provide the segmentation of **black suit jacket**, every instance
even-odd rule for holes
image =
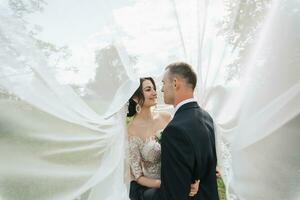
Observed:
[[[215,138],[213,121],[208,113],[200,108],[196,102],[190,102],[180,107],[172,120],[164,130],[162,135],[161,146],[161,187],[156,196],[155,199],[164,200],[185,200],[189,199],[202,200],[219,200],[218,195],[216,179],[216,164],[217,162],[215,144]],[[197,195],[191,198],[188,195],[190,191],[190,186],[193,181],[199,179],[200,179],[200,186]]]

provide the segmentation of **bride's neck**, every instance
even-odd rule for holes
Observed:
[[[153,120],[154,116],[153,117],[153,112],[151,111],[151,107],[142,107],[140,112],[136,114],[138,115],[136,117],[142,120],[148,121],[149,120]]]

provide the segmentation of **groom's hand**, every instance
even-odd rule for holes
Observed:
[[[199,187],[200,180],[196,180],[192,185],[191,183],[191,189],[189,195],[190,196],[192,197],[196,195],[198,191]]]
[[[221,177],[221,173],[219,167],[216,167],[216,177],[219,178]]]

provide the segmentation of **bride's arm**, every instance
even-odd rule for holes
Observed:
[[[148,177],[142,176],[140,177],[136,180],[140,185],[141,185],[152,188],[160,188],[161,181],[158,179],[153,179]]]
[[[141,154],[139,149],[140,143],[141,141],[135,137],[129,137],[129,161],[130,169],[133,180],[134,180],[141,185],[152,188],[159,188],[160,186],[160,180],[158,179],[154,179],[144,176],[141,163]]]

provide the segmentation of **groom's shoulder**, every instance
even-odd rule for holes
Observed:
[[[213,122],[213,118],[212,117],[209,113],[209,112],[203,109],[201,109],[202,114],[206,120]]]

